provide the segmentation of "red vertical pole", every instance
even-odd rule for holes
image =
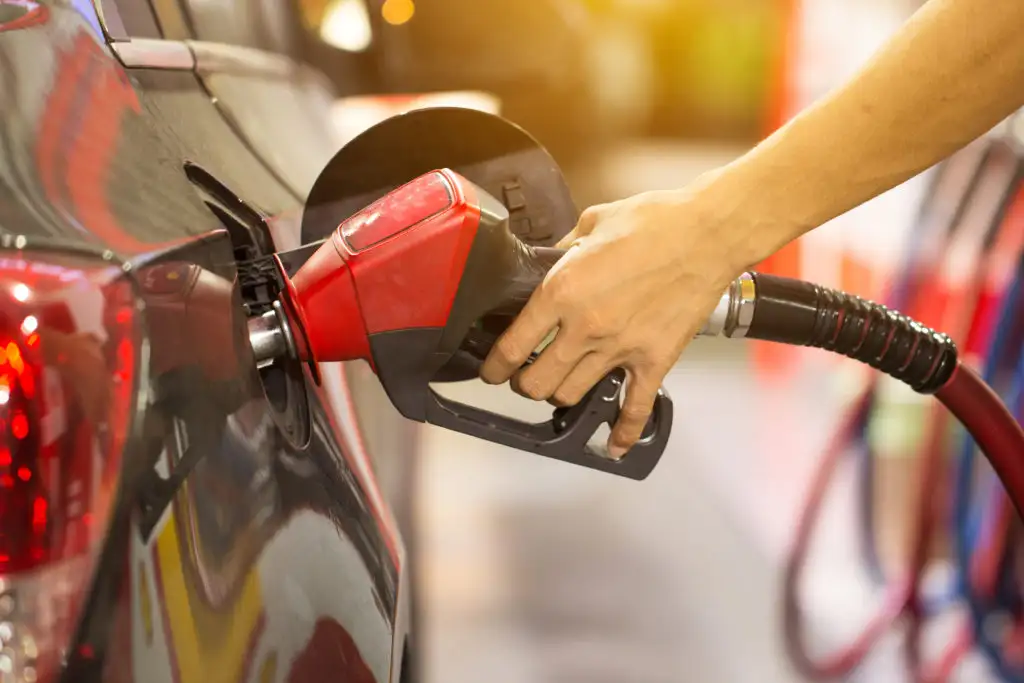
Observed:
[[[786,122],[796,111],[800,105],[796,77],[800,56],[801,22],[801,0],[776,0],[779,14],[779,33],[772,72],[768,78],[772,80],[765,124],[765,136],[769,135]],[[792,368],[795,358],[795,350],[789,347],[765,342],[755,342],[752,351],[752,359],[758,373],[775,375]],[[757,267],[759,271],[789,277],[799,277],[801,270],[801,243],[796,240],[762,262]]]

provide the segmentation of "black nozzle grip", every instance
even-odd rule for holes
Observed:
[[[584,467],[636,480],[643,480],[654,470],[666,448],[673,421],[673,404],[667,393],[659,391],[652,414],[641,439],[621,459],[612,459],[587,443],[602,424],[612,425],[618,419],[620,408],[619,400],[625,377],[624,370],[616,369],[609,373],[575,406],[556,410],[551,420],[540,423],[528,423],[444,398],[431,389],[425,417],[426,422],[485,440]]]
[[[515,273],[504,284],[497,298],[498,303],[490,307],[466,335],[448,363],[433,380],[443,382],[464,381],[477,377],[481,366],[496,341],[520,312],[552,267],[567,252],[562,249],[529,246],[516,240]]]

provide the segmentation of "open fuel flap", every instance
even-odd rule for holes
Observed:
[[[578,211],[560,168],[548,151],[525,130],[499,116],[471,109],[441,107],[416,110],[389,118],[368,129],[345,145],[324,168],[308,196],[302,222],[302,242],[306,244],[324,239],[346,218],[400,186],[421,175],[442,168],[450,169],[480,187],[503,204],[509,214],[509,225],[514,234],[529,245],[552,245],[573,228],[578,218]]]

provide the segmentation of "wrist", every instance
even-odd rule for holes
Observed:
[[[814,226],[802,219],[799,211],[784,198],[783,193],[773,187],[772,179],[763,176],[758,167],[745,156],[732,163],[704,174],[680,192],[682,201],[690,206],[704,226],[716,239],[731,268],[737,274],[753,267]]]

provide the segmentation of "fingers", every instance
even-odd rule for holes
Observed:
[[[583,398],[611,369],[613,364],[606,355],[595,353],[589,353],[580,360],[554,392],[551,397],[552,402],[557,406],[566,407],[578,404]]]
[[[634,373],[627,384],[625,399],[618,419],[612,430],[608,444],[609,455],[615,459],[619,459],[640,439],[652,411],[660,384],[659,375],[654,372],[646,371],[642,373]]]
[[[510,379],[522,366],[533,351],[558,324],[558,319],[552,311],[552,302],[539,291],[535,293],[510,327],[498,340],[481,369],[480,376],[486,383],[499,384]],[[562,351],[543,353],[537,362],[546,357],[549,359],[541,363],[541,371],[528,370],[521,379],[526,380],[526,386],[522,387],[529,396],[547,394],[546,398],[557,388],[582,354],[566,348]],[[593,232],[603,205],[596,205],[585,210],[573,230],[559,241],[556,247],[568,249],[581,237]],[[541,381],[530,378],[539,375],[546,368],[554,372],[554,379]],[[566,262],[564,257],[549,274],[549,278]]]
[[[577,228],[574,228],[556,243],[555,247],[559,249],[569,249],[579,236],[577,232]]]
[[[514,388],[520,394],[535,400],[546,400],[552,397],[556,391],[581,360],[590,350],[587,345],[566,330],[560,330],[553,340],[539,355],[530,366],[524,369],[513,378]]]
[[[523,365],[531,354],[557,325],[558,321],[550,307],[541,302],[534,296],[495,344],[481,368],[480,377],[489,384],[500,384],[510,379]]]

